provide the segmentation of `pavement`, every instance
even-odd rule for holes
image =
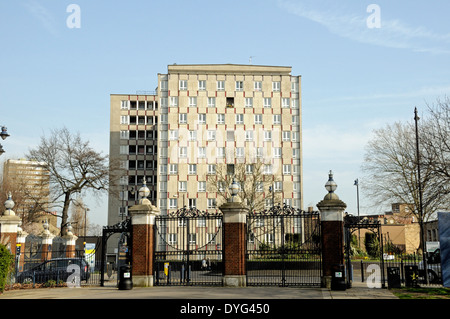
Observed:
[[[134,287],[129,290],[120,290],[113,286],[106,287],[90,286],[75,288],[49,288],[8,290],[0,295],[0,300],[15,299],[63,299],[67,300],[82,299],[93,299],[97,300],[102,299],[108,300],[119,299],[171,299],[184,300],[203,299],[216,300],[221,299],[225,300],[254,299],[288,300],[299,299],[362,299],[366,300],[373,299],[399,299],[386,288],[368,288],[366,283],[354,282],[351,288],[342,291],[323,288],[281,287],[248,287],[242,288],[183,286],[163,286],[142,288],[140,287]]]

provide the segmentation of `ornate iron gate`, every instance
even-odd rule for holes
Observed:
[[[195,208],[183,208],[167,216],[157,216],[155,226],[155,245],[154,262],[155,274],[154,276],[156,285],[222,285],[223,266],[222,257],[222,235],[223,231],[222,222],[223,221],[222,214],[218,213],[213,214],[198,210]]]
[[[284,205],[275,207],[258,213],[250,213],[247,218],[247,258],[246,265],[248,286],[263,285],[290,286],[320,286],[322,273],[321,258],[321,245],[320,220],[318,212],[307,212]]]

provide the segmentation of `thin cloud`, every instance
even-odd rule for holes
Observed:
[[[39,21],[46,30],[54,36],[57,36],[58,34],[54,17],[51,14],[47,9],[36,1],[34,0],[29,0],[28,2],[23,4],[23,5],[31,14],[33,16]]]
[[[438,34],[431,31],[424,27],[411,27],[399,20],[389,20],[383,17],[383,12],[381,9],[381,27],[372,29],[367,26],[367,19],[371,13],[363,12],[358,14],[350,13],[343,13],[342,9],[324,10],[318,8],[318,3],[322,3],[321,7],[326,8],[330,6],[322,2],[314,2],[304,1],[300,3],[280,0],[278,5],[282,8],[297,16],[313,21],[327,28],[331,33],[363,43],[386,47],[402,49],[407,49],[419,52],[426,52],[436,54],[450,54],[450,33],[446,34]]]

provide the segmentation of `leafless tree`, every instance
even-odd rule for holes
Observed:
[[[82,194],[89,192],[104,192],[108,191],[112,180],[110,177],[110,164],[108,161],[108,155],[104,155],[96,151],[89,145],[89,141],[83,141],[79,133],[73,134],[66,128],[51,130],[51,135],[48,137],[42,136],[39,144],[36,148],[29,150],[27,157],[31,160],[35,160],[46,163],[46,168],[50,173],[50,190],[52,202],[56,205],[58,204],[62,206],[61,219],[61,232],[68,221],[69,206],[75,194],[79,193]]]
[[[273,174],[264,171],[264,163],[261,161],[255,161],[254,163],[246,164],[242,163],[232,164],[217,164],[216,169],[216,174],[208,177],[207,187],[209,191],[216,192],[218,193],[224,203],[231,195],[229,189],[229,188],[233,180],[239,184],[240,189],[237,196],[245,206],[248,212],[259,211],[264,209],[269,187],[272,186],[275,179]],[[281,192],[275,192],[273,197],[276,204],[281,200]]]
[[[398,123],[398,122],[375,131],[374,136],[367,144],[366,151],[362,168],[365,174],[364,178],[363,189],[368,196],[373,200],[375,205],[383,207],[388,203],[394,203],[394,202],[411,204],[414,208],[413,212],[419,221],[420,201],[418,183],[415,129],[413,123]],[[441,207],[443,195],[436,186],[433,177],[433,172],[431,166],[421,166],[421,182],[423,198],[422,204],[424,221],[426,221],[435,211]],[[421,144],[420,151],[421,156],[426,153],[423,143]],[[427,127],[422,124],[419,135],[423,135],[423,130]]]

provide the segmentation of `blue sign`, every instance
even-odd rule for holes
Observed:
[[[450,287],[450,212],[438,212],[438,221],[440,244],[441,264],[443,287]]]

